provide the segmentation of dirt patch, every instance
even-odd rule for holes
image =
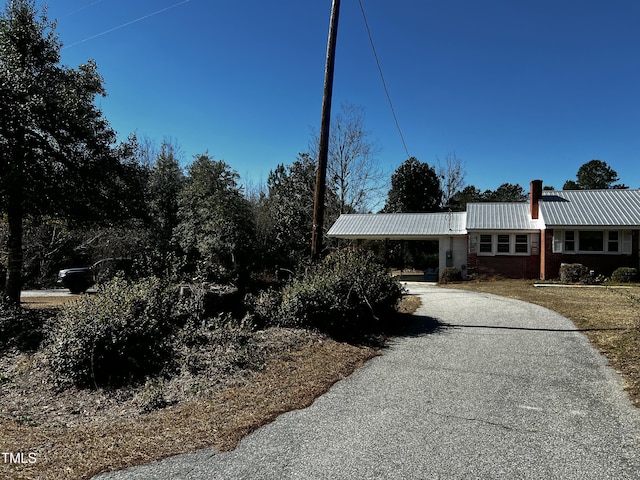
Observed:
[[[623,377],[628,394],[636,406],[640,408],[640,287],[624,288],[592,287],[578,288],[546,287],[535,287],[533,281],[515,280],[497,280],[499,281],[468,282],[446,285],[444,287],[463,289],[489,293],[525,301],[543,306],[557,312],[570,319],[579,329],[583,330],[594,346],[606,356],[610,363]]]

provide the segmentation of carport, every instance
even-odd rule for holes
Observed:
[[[378,214],[342,214],[327,233],[328,237],[355,240],[437,240],[439,245],[439,272],[448,267],[457,267],[465,278],[467,273],[467,245],[466,212],[445,212],[443,213],[400,213]]]

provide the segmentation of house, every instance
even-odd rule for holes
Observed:
[[[600,274],[609,275],[618,267],[639,267],[640,225],[640,190],[600,190],[544,191],[541,179],[530,183],[529,203],[468,203],[466,212],[398,214],[342,214],[328,232],[328,236],[337,238],[395,240],[434,239],[439,241],[440,271],[449,266],[458,267],[463,274],[500,275],[510,278],[549,279],[558,278],[561,263],[581,263]]]

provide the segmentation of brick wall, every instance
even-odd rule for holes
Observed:
[[[632,255],[609,255],[587,254],[553,254],[553,230],[549,229],[545,231],[545,252],[544,256],[545,268],[545,279],[554,279],[559,277],[560,264],[565,263],[580,263],[593,270],[598,274],[606,276],[610,276],[613,271],[620,267],[628,267],[639,268],[639,253],[638,249],[639,235],[639,231],[635,229],[632,233]]]
[[[508,278],[538,279],[540,275],[539,267],[540,265],[540,255],[522,256],[481,256],[475,255],[476,265],[475,272],[482,276],[488,276],[499,275]]]

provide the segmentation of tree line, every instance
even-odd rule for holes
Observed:
[[[133,257],[139,275],[157,275],[177,280],[197,277],[206,281],[246,283],[251,273],[280,269],[293,270],[308,262],[316,169],[316,135],[312,135],[309,153],[301,153],[292,163],[279,165],[270,172],[265,184],[247,188],[230,165],[205,153],[196,155],[184,171],[179,147],[169,139],[156,146],[153,141],[132,136],[121,143],[94,100],[106,94],[96,64],[91,60],[75,69],[60,65],[61,44],[45,12],[38,12],[34,0],[10,0],[0,18],[0,280],[4,280],[4,296],[18,304],[22,287],[50,286],[59,268],[89,264],[104,257]],[[452,153],[435,167],[412,157],[403,162],[390,177],[376,162],[377,147],[364,125],[364,109],[346,103],[334,120],[331,135],[325,213],[325,230],[342,213],[367,212],[424,212],[463,209],[471,201],[527,201],[522,186],[505,183],[494,191],[465,186],[464,164]],[[594,160],[580,169],[576,181],[566,187],[591,188],[604,178],[604,188],[619,188],[617,174],[603,162]]]

